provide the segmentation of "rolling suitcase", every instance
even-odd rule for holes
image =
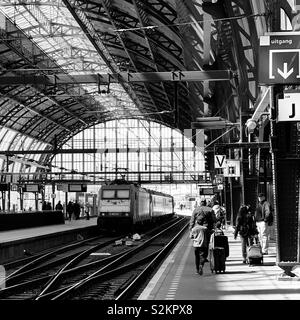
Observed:
[[[228,237],[224,235],[212,235],[213,239],[212,244],[213,249],[215,247],[223,247],[225,251],[225,257],[227,258],[229,255],[229,248]]]
[[[250,266],[254,265],[258,265],[263,264],[263,259],[262,248],[256,237],[256,244],[249,245],[249,246],[247,249],[247,258],[249,265]]]
[[[225,249],[222,247],[215,247],[210,249],[210,264],[211,272],[213,272],[218,273],[217,272],[221,273],[221,271],[225,272],[225,268],[226,268],[225,264],[226,258],[225,253]]]

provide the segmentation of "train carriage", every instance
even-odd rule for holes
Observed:
[[[146,189],[134,184],[112,184],[104,186],[99,190],[98,199],[98,213],[97,224],[101,230],[102,229],[111,231],[116,230],[124,230],[133,231],[133,228],[147,223],[156,221],[174,214],[174,201],[172,196],[159,192]]]

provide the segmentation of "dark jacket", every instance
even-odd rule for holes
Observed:
[[[250,212],[248,212],[246,207],[242,207],[239,211],[236,221],[236,227],[234,233],[234,238],[236,238],[238,233],[243,237],[251,237],[257,235],[258,233],[254,217],[252,215]]]
[[[214,227],[216,220],[214,212],[211,207],[206,206],[202,205],[194,209],[194,210],[191,217],[190,222],[189,228],[190,230],[195,226],[196,222],[196,218],[199,216],[204,218],[205,223],[207,223],[207,227],[209,231],[212,231]]]
[[[68,214],[72,214],[74,211],[74,207],[72,202],[69,202],[67,205],[66,210]]]
[[[63,207],[61,203],[57,203],[55,207],[56,210],[63,210]]]

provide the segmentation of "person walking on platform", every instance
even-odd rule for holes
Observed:
[[[214,212],[216,219],[216,221],[220,221],[221,223],[221,228],[224,224],[225,226],[225,212],[224,208],[220,205],[218,201],[216,200],[214,203],[213,207],[212,208]]]
[[[257,227],[259,234],[259,238],[262,248],[262,253],[264,254],[268,254],[268,244],[269,228],[269,224],[272,216],[270,203],[266,200],[265,195],[261,192],[258,196],[258,204],[255,211],[255,218]]]
[[[236,225],[234,233],[234,239],[236,239],[238,234],[240,235],[242,251],[243,263],[247,263],[247,246],[253,244],[253,237],[257,235],[258,233],[255,222],[251,214],[248,209],[248,207],[244,205],[242,205],[239,210],[236,221]]]
[[[200,206],[196,207],[193,212],[190,220],[189,229],[191,231],[193,227],[194,227],[196,223],[197,217],[203,218],[207,227],[208,231],[208,236],[207,234],[208,239],[208,243],[209,243],[211,234],[212,234],[214,230],[214,226],[216,222],[216,220],[214,212],[210,206],[209,208],[206,204],[206,200],[205,199],[200,201]],[[206,258],[208,255],[208,245],[206,249],[207,251]]]
[[[73,204],[72,201],[69,201],[66,208],[66,211],[68,215],[69,219],[69,221],[71,221],[74,210]]]
[[[208,237],[208,230],[206,221],[204,217],[198,216],[196,219],[196,223],[194,227],[191,229],[190,233],[190,237],[193,241],[193,244],[195,257],[196,273],[202,275],[203,273],[203,269],[204,265],[207,260],[209,238]]]
[[[189,229],[190,231],[195,226],[196,220],[198,216],[205,218],[207,225],[208,230],[211,231],[214,229],[214,225],[216,221],[215,215],[211,207],[206,206],[206,200],[201,200],[200,205],[194,209],[190,220]]]

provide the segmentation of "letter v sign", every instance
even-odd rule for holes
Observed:
[[[226,155],[215,155],[214,163],[215,165],[215,169],[221,168],[225,168],[226,166]]]

